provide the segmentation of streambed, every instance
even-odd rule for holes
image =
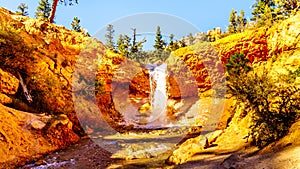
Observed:
[[[150,135],[141,137],[134,137],[133,135],[129,137],[125,135],[112,135],[106,139],[102,138],[96,138],[92,139],[88,138],[83,139],[78,143],[71,146],[66,149],[55,152],[22,167],[27,169],[41,169],[48,168],[52,169],[61,168],[102,168],[114,169],[121,168],[128,168],[132,169],[137,168],[158,168],[171,167],[164,163],[165,161],[171,154],[175,147],[177,142],[181,137],[180,135],[176,136],[165,137],[157,140],[154,135]],[[115,150],[115,154],[111,152]]]

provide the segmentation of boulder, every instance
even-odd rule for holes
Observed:
[[[74,133],[72,126],[73,128],[73,124],[66,115],[62,114],[51,119],[49,123],[48,121],[47,127],[45,130],[46,137],[47,137],[50,143],[58,148],[64,148],[69,145],[77,142],[81,139],[80,138],[77,134]]]
[[[185,163],[188,160],[194,155],[197,153],[199,153],[203,150],[209,147],[209,145],[213,143],[216,139],[218,137],[222,134],[222,130],[218,130],[204,135],[201,135],[197,137],[189,139],[182,144],[181,144],[179,148],[172,152],[174,153],[167,159],[166,163],[171,164],[176,164],[176,165]]]
[[[38,130],[42,130],[46,125],[45,123],[39,120],[36,119],[30,122],[30,126],[34,129]]]

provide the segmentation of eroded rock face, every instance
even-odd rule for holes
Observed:
[[[42,155],[65,147],[71,144],[79,141],[79,135],[75,134],[72,128],[72,123],[66,115],[53,116],[42,114],[37,115],[9,108],[0,104],[0,168],[10,168],[24,165],[24,164],[38,158]]]
[[[63,27],[54,25],[48,22],[20,16],[11,15],[4,10],[0,10],[0,17],[4,24],[10,25],[8,33],[20,40],[17,44],[13,44],[12,51],[15,50],[18,52],[12,52],[14,54],[9,61],[4,62],[1,67],[13,74],[20,73],[33,99],[33,103],[26,105],[35,111],[31,111],[29,112],[41,113],[45,112],[53,114],[66,114],[73,124],[73,130],[80,134],[84,134],[84,133],[80,126],[73,106],[72,91],[72,81],[75,63],[86,44],[91,39],[80,33],[70,31]],[[18,79],[14,80],[13,78],[15,76],[10,76],[10,81],[9,85],[2,83],[1,85],[3,90],[9,94],[14,95],[18,87]],[[97,48],[93,54],[103,55],[104,47],[100,42],[96,41],[95,42]],[[1,80],[8,80],[5,74],[1,75]],[[20,100],[22,100],[23,96],[14,96]],[[26,53],[18,50],[19,48],[27,51]],[[14,34],[15,30],[19,30],[19,34]],[[9,102],[3,99],[2,98],[3,102]]]
[[[48,126],[45,130],[46,134],[46,136],[49,140],[49,141],[52,145],[57,147],[60,148],[64,148],[69,145],[73,143],[75,143],[79,141],[80,137],[74,133],[73,128],[73,123],[69,120],[67,116],[63,114],[60,115],[55,117],[50,120],[50,122],[48,122]]]
[[[0,70],[0,92],[4,94],[12,95],[16,93],[18,89],[19,85],[19,80],[13,75],[12,74],[2,70],[1,68]]]
[[[300,25],[299,21],[300,19],[300,15],[298,12],[298,14],[275,26],[268,30],[267,35],[267,40],[269,53],[272,54],[281,53],[282,51],[286,51],[298,48],[300,47],[299,40],[300,42],[300,35],[299,37],[300,31],[299,29]]]
[[[10,97],[2,93],[0,93],[0,103],[3,104],[11,104],[13,101]]]
[[[300,13],[276,25],[269,28],[261,28],[253,30],[248,30],[245,32],[237,34],[221,39],[213,43],[213,46],[218,50],[218,54],[221,59],[223,63],[226,63],[228,58],[232,55],[238,52],[243,53],[249,58],[251,62],[255,62],[264,61],[272,57],[272,55],[277,54],[282,52],[299,48],[299,43],[300,39],[299,34],[299,27]]]
[[[16,94],[17,91],[19,86],[19,81],[15,76],[10,73],[5,71],[0,68],[0,104],[10,104],[14,101],[13,100],[9,95],[13,95]]]
[[[259,28],[261,29],[253,30],[249,30],[243,33],[235,34],[224,38],[217,41],[213,43],[213,46],[217,49],[218,53],[218,55],[222,61],[222,63],[226,63],[230,56],[238,52],[240,53],[244,53],[246,57],[250,58],[250,62],[255,62],[264,61],[271,57],[269,54],[268,44],[267,39],[267,29],[265,28]]]
[[[212,88],[212,85],[215,85],[221,83],[225,80],[224,77],[224,67],[219,60],[218,54],[215,48],[211,44],[207,43],[198,44],[190,47],[181,48],[173,52],[166,62],[170,65],[170,69],[171,73],[174,77],[179,86],[183,86],[181,93],[182,97],[187,97],[198,96],[198,93],[194,89],[198,89],[198,92],[203,92],[208,90]]]

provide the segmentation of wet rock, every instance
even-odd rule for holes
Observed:
[[[33,164],[38,165],[36,166],[47,164],[45,163],[47,162],[42,159],[41,159],[37,161]]]
[[[159,65],[155,64],[145,64],[145,66],[144,67],[149,70],[151,71],[155,71],[153,70]]]
[[[45,123],[41,121],[36,119],[37,120],[33,120],[30,124],[30,126],[34,129],[38,130],[42,130],[46,125]]]
[[[158,157],[170,152],[173,146],[173,144],[169,143],[161,143],[149,142],[147,143],[142,143],[130,144],[126,144],[124,145],[124,149],[121,150],[112,155],[112,158],[120,158],[129,160],[132,159],[144,159]]]

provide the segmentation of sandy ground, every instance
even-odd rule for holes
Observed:
[[[217,155],[213,153],[204,153],[193,156],[191,160],[184,164],[174,167],[177,169],[227,169],[231,167],[238,169],[300,169],[300,148],[299,144],[294,146],[287,147],[279,152],[273,152],[266,154],[262,155],[256,154],[250,156],[237,153],[233,152]]]

